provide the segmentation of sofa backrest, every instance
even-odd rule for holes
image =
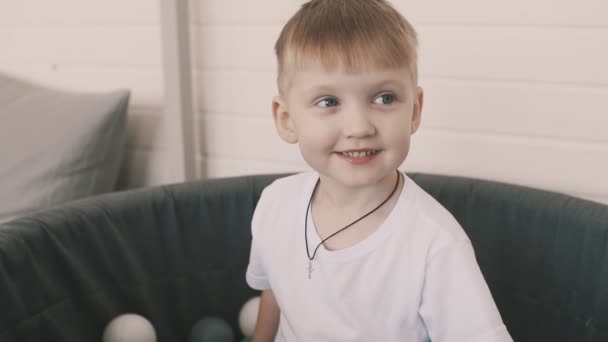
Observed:
[[[515,341],[608,341],[608,206],[564,195],[525,187],[480,180],[435,175],[413,174],[412,178],[451,212],[464,228],[473,244],[478,262],[508,329]]]
[[[237,316],[242,305],[257,293],[246,285],[244,275],[249,256],[251,218],[262,189],[281,175],[254,176],[200,181],[103,195],[70,203],[58,208],[24,217],[0,226],[0,341],[74,341],[99,340],[106,324],[118,314],[132,312],[148,318],[156,328],[160,342],[185,340],[192,325],[201,317],[213,315],[227,319],[238,334]],[[558,194],[505,184],[462,178],[411,173],[412,178],[447,208],[464,227],[475,248],[478,261],[507,327],[515,341],[608,341],[608,208],[602,205]]]

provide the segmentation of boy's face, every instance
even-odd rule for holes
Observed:
[[[328,72],[319,63],[300,70],[290,70],[283,94],[273,99],[273,113],[278,133],[286,142],[298,144],[305,161],[323,177],[327,177],[344,186],[356,187],[374,184],[393,174],[406,158],[410,145],[410,137],[419,127],[423,96],[422,89],[414,85],[408,67],[388,70],[365,70],[354,72],[346,72],[341,68]]]

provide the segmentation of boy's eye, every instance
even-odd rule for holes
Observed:
[[[337,106],[338,104],[337,100],[335,98],[327,97],[329,98],[324,98],[317,102],[317,106],[325,108]]]
[[[386,105],[394,102],[394,97],[392,94],[388,93],[384,93],[376,97],[373,102],[376,104]]]

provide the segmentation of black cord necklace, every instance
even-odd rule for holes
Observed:
[[[314,250],[312,257],[310,255],[307,236],[307,225],[309,212],[312,204],[312,200],[317,188],[319,183],[319,178],[316,182],[307,206],[305,218],[305,240],[306,252],[309,259],[308,267],[308,271],[309,279],[311,279],[312,270],[312,262],[319,248],[324,242],[348,228],[365,218],[377,210],[381,207],[393,196],[396,191],[400,183],[401,175],[397,169],[397,174],[398,178],[394,188],[387,198],[376,207],[367,213],[324,239],[318,244]]]

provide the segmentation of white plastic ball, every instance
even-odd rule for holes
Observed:
[[[155,330],[152,324],[145,318],[136,314],[123,314],[114,318],[105,328],[102,341],[105,342],[156,342],[157,339]]]
[[[249,299],[245,304],[244,304],[239,314],[239,326],[243,335],[247,337],[251,337],[254,332],[257,320],[259,307],[260,303],[260,296]]]

